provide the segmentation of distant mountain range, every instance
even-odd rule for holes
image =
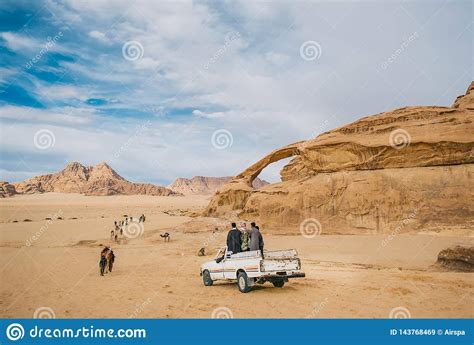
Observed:
[[[180,178],[176,179],[173,183],[168,186],[168,188],[178,193],[185,195],[211,195],[215,193],[219,188],[232,179],[232,177],[212,177],[196,176],[190,179],[184,178]],[[270,183],[269,182],[256,178],[253,182],[253,188],[258,189]]]
[[[17,183],[0,182],[0,197],[8,197],[18,194],[31,194],[51,192],[68,193],[76,193],[101,196],[110,195],[133,195],[137,194],[161,196],[204,195],[211,195],[233,177],[210,177],[196,176],[191,179],[181,178],[176,179],[171,185],[167,187],[146,183],[134,183],[127,180],[122,177],[105,162],[100,163],[94,166],[85,166],[77,162],[71,162],[64,169],[56,173],[41,175]],[[253,186],[257,189],[269,183],[256,177]]]
[[[106,163],[100,163],[95,166],[84,166],[77,162],[71,162],[62,171],[55,173],[38,176],[16,183],[0,182],[0,197],[7,197],[16,194],[31,194],[49,192],[74,193],[79,193],[87,195],[115,195],[122,194],[127,195],[140,194],[162,196],[173,196],[182,194],[173,191],[165,187],[146,183],[133,183],[123,178]]]

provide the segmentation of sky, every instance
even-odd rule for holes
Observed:
[[[135,182],[149,182],[166,185],[178,177],[235,175],[273,150],[293,142],[313,138],[319,134],[369,115],[409,105],[451,105],[457,96],[464,93],[473,77],[473,5],[471,1],[186,1],[67,1],[41,1],[1,0],[0,5],[0,180],[13,182],[37,175],[61,170],[67,163],[75,160],[89,166],[105,161],[124,177]],[[278,162],[264,170],[260,176],[272,182],[279,181],[279,170],[285,162]]]

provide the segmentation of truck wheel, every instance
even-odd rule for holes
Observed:
[[[208,270],[204,270],[202,275],[203,279],[203,282],[205,286],[212,286],[213,284],[213,280],[211,278],[210,274]]]
[[[248,277],[246,273],[244,272],[239,272],[237,278],[237,284],[240,292],[245,293],[249,292],[251,288],[250,286]]]
[[[282,288],[284,286],[285,282],[284,280],[277,280],[272,282],[274,286],[275,287]]]

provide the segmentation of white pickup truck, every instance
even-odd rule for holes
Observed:
[[[249,292],[256,283],[261,284],[267,281],[272,282],[275,287],[283,287],[289,278],[294,278],[305,277],[304,273],[300,272],[301,264],[300,260],[297,256],[296,250],[265,251],[263,258],[260,250],[243,252],[235,254],[228,252],[226,248],[221,248],[218,252],[214,260],[201,265],[200,275],[202,275],[204,286],[212,286],[214,281],[223,280],[237,281],[237,285],[240,291],[244,293]]]

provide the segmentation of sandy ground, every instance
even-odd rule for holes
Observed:
[[[204,227],[198,232],[183,232],[186,226],[175,227],[191,220],[180,211],[197,211],[208,203],[207,197],[162,197],[140,196],[88,197],[82,195],[49,193],[44,195],[19,196],[0,200],[0,271],[0,317],[32,317],[37,308],[46,307],[58,318],[72,317],[203,318],[210,317],[216,308],[227,308],[224,312],[240,318],[254,317],[295,318],[386,318],[395,307],[416,318],[435,317],[474,317],[473,298],[474,275],[469,273],[443,272],[432,266],[439,251],[454,244],[474,244],[473,238],[465,236],[416,235],[399,235],[383,246],[385,236],[359,236],[323,235],[308,239],[300,236],[269,235],[270,229],[263,229],[267,249],[297,248],[307,278],[290,281],[282,290],[267,283],[247,294],[241,294],[233,283],[220,283],[204,288],[199,274],[200,264],[213,258],[214,250],[225,242],[226,230],[212,234],[213,226]],[[108,238],[115,220],[126,214],[138,217],[142,212],[147,215],[143,235],[135,239],[121,239],[121,243],[114,243]],[[113,273],[100,277],[98,266],[99,252],[103,244],[112,245],[117,257]],[[205,257],[197,257],[197,251],[207,243],[210,254]],[[171,241],[167,244],[159,235],[167,231],[171,233]],[[58,214],[63,220],[44,220]]]

